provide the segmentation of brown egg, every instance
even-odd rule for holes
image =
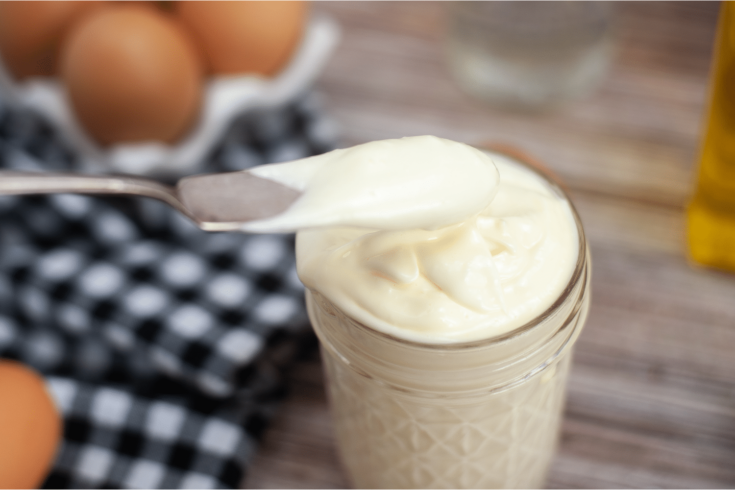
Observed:
[[[61,75],[76,117],[88,132],[101,144],[150,141],[174,142],[190,127],[197,116],[201,104],[203,75],[202,64],[196,47],[185,30],[169,15],[155,8],[142,5],[115,4],[85,17],[68,36],[61,53]]]
[[[183,23],[191,30],[201,46],[209,68],[215,74],[259,73],[265,75],[275,75],[289,60],[302,35],[307,13],[307,2],[296,1],[184,1],[176,3],[176,13]]]
[[[63,38],[75,21],[87,13],[103,5],[103,2],[69,1],[36,1],[32,2],[12,1],[1,1],[0,6],[0,51],[5,65],[14,77],[20,80],[33,76],[51,76],[55,74],[59,48]]]
[[[42,378],[30,369],[17,362],[0,360],[0,488],[38,488],[45,478],[53,461],[61,435],[61,419],[55,405],[46,389]]]

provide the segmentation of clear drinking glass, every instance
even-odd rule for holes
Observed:
[[[406,340],[383,333],[352,319],[317,291],[306,290],[307,305],[312,324],[320,340],[331,407],[341,459],[354,486],[361,488],[538,488],[542,486],[557,443],[572,347],[584,324],[589,306],[590,260],[584,233],[578,217],[573,210],[579,235],[578,261],[567,287],[553,305],[539,317],[507,334],[478,341],[456,344],[425,344]],[[556,193],[566,199],[565,192],[549,181]]]
[[[484,2],[452,2],[448,17],[447,55],[450,68],[460,86],[471,95],[502,105],[526,108],[544,107],[585,94],[593,88],[605,73],[611,57],[613,43],[612,28],[613,11],[611,2],[560,1]]]

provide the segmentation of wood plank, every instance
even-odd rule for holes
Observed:
[[[344,41],[320,82],[330,110],[341,123],[347,145],[370,140],[421,134],[432,134],[472,143],[496,139],[518,145],[542,158],[574,187],[681,205],[690,191],[691,168],[695,158],[705,95],[716,9],[700,7],[644,4],[642,13],[625,3],[621,9],[620,48],[609,74],[598,91],[582,101],[545,114],[518,114],[487,107],[463,94],[453,81],[446,67],[441,37],[441,23],[434,18],[443,11],[441,5],[421,5],[420,9],[436,30],[435,35],[417,34],[417,28],[401,30],[391,26],[411,25],[410,20],[420,8],[389,3],[362,7],[359,12],[369,18],[391,18],[390,22],[369,24],[364,17],[357,21],[346,15],[347,5],[322,5],[344,23]],[[684,58],[701,60],[686,73],[675,59],[661,58],[651,38]],[[642,29],[638,20],[642,15],[656,20],[652,29]],[[683,43],[689,51],[678,51]],[[682,43],[682,35],[692,42]]]

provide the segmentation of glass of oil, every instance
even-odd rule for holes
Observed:
[[[735,4],[722,1],[711,79],[709,105],[701,148],[696,189],[688,208],[688,245],[690,257],[694,262],[707,266],[735,271]]]

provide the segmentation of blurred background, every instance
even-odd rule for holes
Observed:
[[[707,129],[708,90],[720,7],[718,2],[314,2],[294,5],[244,29],[236,14],[213,16],[155,1],[156,14],[137,20],[120,15],[120,33],[133,39],[120,50],[122,60],[142,60],[102,69],[95,36],[112,31],[102,15],[61,47],[60,71],[28,75],[9,59],[8,36],[19,27],[0,14],[0,44],[3,60],[0,130],[3,169],[135,173],[168,181],[191,173],[234,170],[291,159],[374,140],[428,134],[472,144],[509,144],[541,162],[565,184],[583,221],[592,252],[593,276],[591,314],[576,347],[561,444],[547,483],[552,488],[658,487],[679,488],[733,487],[735,475],[735,275],[693,263],[687,244],[687,208],[696,188],[700,147]],[[152,487],[342,488],[348,485],[336,456],[316,345],[303,313],[302,290],[294,274],[291,237],[205,234],[156,203],[72,196],[0,198],[0,358],[20,360],[42,374],[63,417],[63,439],[38,478],[47,487]],[[232,68],[220,54],[240,42],[226,33],[227,18],[236,32],[260,32],[256,46],[274,45],[272,60],[235,53],[235,60],[256,59],[260,64]],[[151,27],[143,41],[129,29],[147,22]],[[260,31],[277,25],[281,38]],[[40,56],[42,71],[49,55]]]

